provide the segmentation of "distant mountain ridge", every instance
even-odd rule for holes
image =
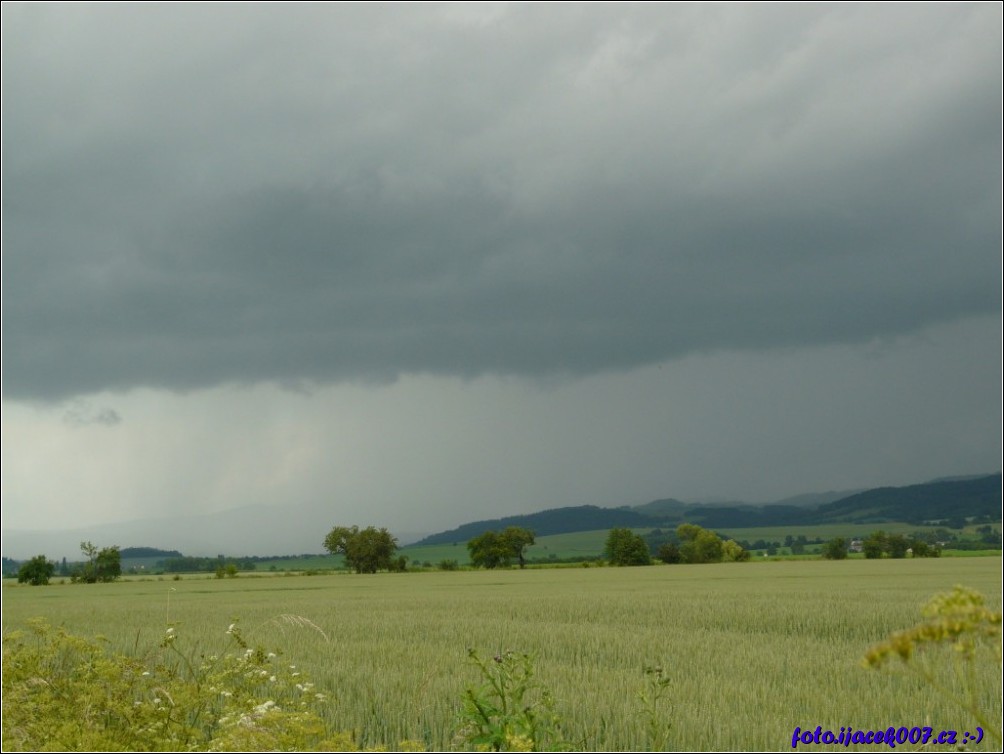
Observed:
[[[984,516],[1001,517],[1001,474],[984,477],[955,481],[939,481],[904,487],[887,487],[868,490],[819,507],[816,512],[828,522],[834,522],[857,519],[863,515],[887,519],[915,522]]]
[[[997,473],[983,476],[960,477],[901,487],[883,487],[848,493],[831,492],[800,495],[770,504],[696,504],[668,498],[630,507],[609,508],[578,506],[550,509],[536,513],[468,523],[454,529],[425,537],[415,545],[445,544],[466,541],[489,529],[500,530],[508,526],[519,526],[533,530],[539,536],[620,527],[640,528],[674,526],[685,521],[716,529],[826,524],[831,523],[875,523],[902,521],[918,524],[972,517],[1000,520],[1002,508],[1002,474]]]
[[[416,546],[465,542],[489,529],[500,530],[510,526],[529,528],[538,536],[544,536],[588,530],[621,527],[647,527],[652,525],[652,517],[630,509],[620,508],[604,508],[588,505],[551,509],[532,514],[518,515],[491,520],[468,523],[457,528],[428,536],[415,543]]]
[[[815,507],[839,500],[864,491],[864,489],[850,489],[852,490],[835,491],[831,491],[816,493],[806,493],[789,497],[775,502],[774,504],[808,507]]]

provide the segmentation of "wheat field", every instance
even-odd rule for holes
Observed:
[[[659,711],[670,725],[669,746],[686,750],[791,750],[792,730],[929,726],[962,731],[975,724],[959,705],[899,666],[880,671],[864,669],[860,662],[869,645],[920,621],[920,607],[933,595],[960,583],[983,592],[997,610],[1001,604],[1001,559],[985,558],[909,560],[808,561],[627,568],[581,568],[356,575],[287,576],[135,580],[103,585],[3,586],[3,624],[5,633],[37,615],[82,636],[104,635],[114,650],[137,653],[157,644],[168,625],[175,626],[180,646],[194,655],[226,649],[228,625],[238,620],[246,638],[302,668],[330,697],[329,720],[336,728],[354,731],[361,745],[394,747],[399,740],[414,739],[433,749],[453,749],[461,696],[480,679],[466,656],[471,647],[486,655],[512,650],[533,655],[538,681],[552,691],[565,735],[580,748],[594,750],[647,750],[652,744],[638,695],[645,690],[647,666],[661,666],[669,682]],[[991,658],[977,666],[975,694],[999,728],[1001,717],[1001,667]],[[929,659],[951,689],[957,684],[948,652]]]

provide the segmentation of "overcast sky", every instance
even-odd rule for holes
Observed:
[[[317,506],[335,523],[431,531],[478,519],[564,505],[641,503],[659,497],[771,500],[802,492],[921,482],[937,476],[998,471],[1001,457],[1001,5],[312,5],[65,5],[3,3],[3,528],[50,529],[155,515],[213,512],[246,505]]]

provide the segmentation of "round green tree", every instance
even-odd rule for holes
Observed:
[[[18,583],[28,583],[34,586],[41,585],[48,585],[50,579],[55,572],[56,567],[55,563],[48,561],[44,555],[39,555],[22,564],[18,572]]]
[[[508,567],[513,559],[517,559],[521,568],[525,567],[525,549],[535,543],[535,535],[533,531],[520,527],[510,526],[500,533],[493,530],[486,531],[468,541],[467,545],[472,565],[491,569],[501,567]]]
[[[824,558],[834,560],[840,560],[848,558],[848,545],[845,538],[837,537],[825,544],[822,551]]]
[[[619,566],[651,565],[651,555],[648,545],[642,536],[634,533],[628,528],[615,528],[609,532],[605,547],[605,553],[611,564]]]
[[[397,548],[397,540],[385,528],[377,529],[371,526],[361,530],[356,526],[350,527],[334,527],[324,540],[324,547],[332,554],[340,553],[344,555],[346,564],[357,573],[375,573],[379,570],[391,570],[392,560]]]

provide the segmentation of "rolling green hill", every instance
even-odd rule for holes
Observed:
[[[655,527],[674,527],[684,521],[717,530],[790,527],[808,527],[835,523],[869,525],[901,521],[914,526],[945,521],[961,526],[968,519],[988,522],[1001,520],[1001,473],[991,475],[944,480],[909,486],[876,488],[817,505],[793,504],[794,497],[787,502],[759,505],[739,503],[719,504],[690,504],[670,498],[632,507],[608,508],[581,506],[551,509],[537,513],[469,523],[455,529],[426,537],[415,546],[460,544],[489,529],[500,530],[508,526],[519,526],[533,530],[538,537],[621,527],[648,529]]]
[[[1001,517],[1001,474],[957,481],[940,481],[904,487],[888,487],[869,490],[819,507],[816,512],[821,521],[860,521],[866,518],[877,521],[906,521],[914,523],[988,517],[996,521]]]
[[[509,526],[523,527],[533,531],[539,536],[620,527],[652,527],[652,517],[628,508],[602,508],[595,506],[577,506],[545,510],[538,513],[513,516],[492,520],[473,522],[442,533],[431,535],[417,542],[415,546],[459,543],[463,544],[487,530],[502,530]]]

